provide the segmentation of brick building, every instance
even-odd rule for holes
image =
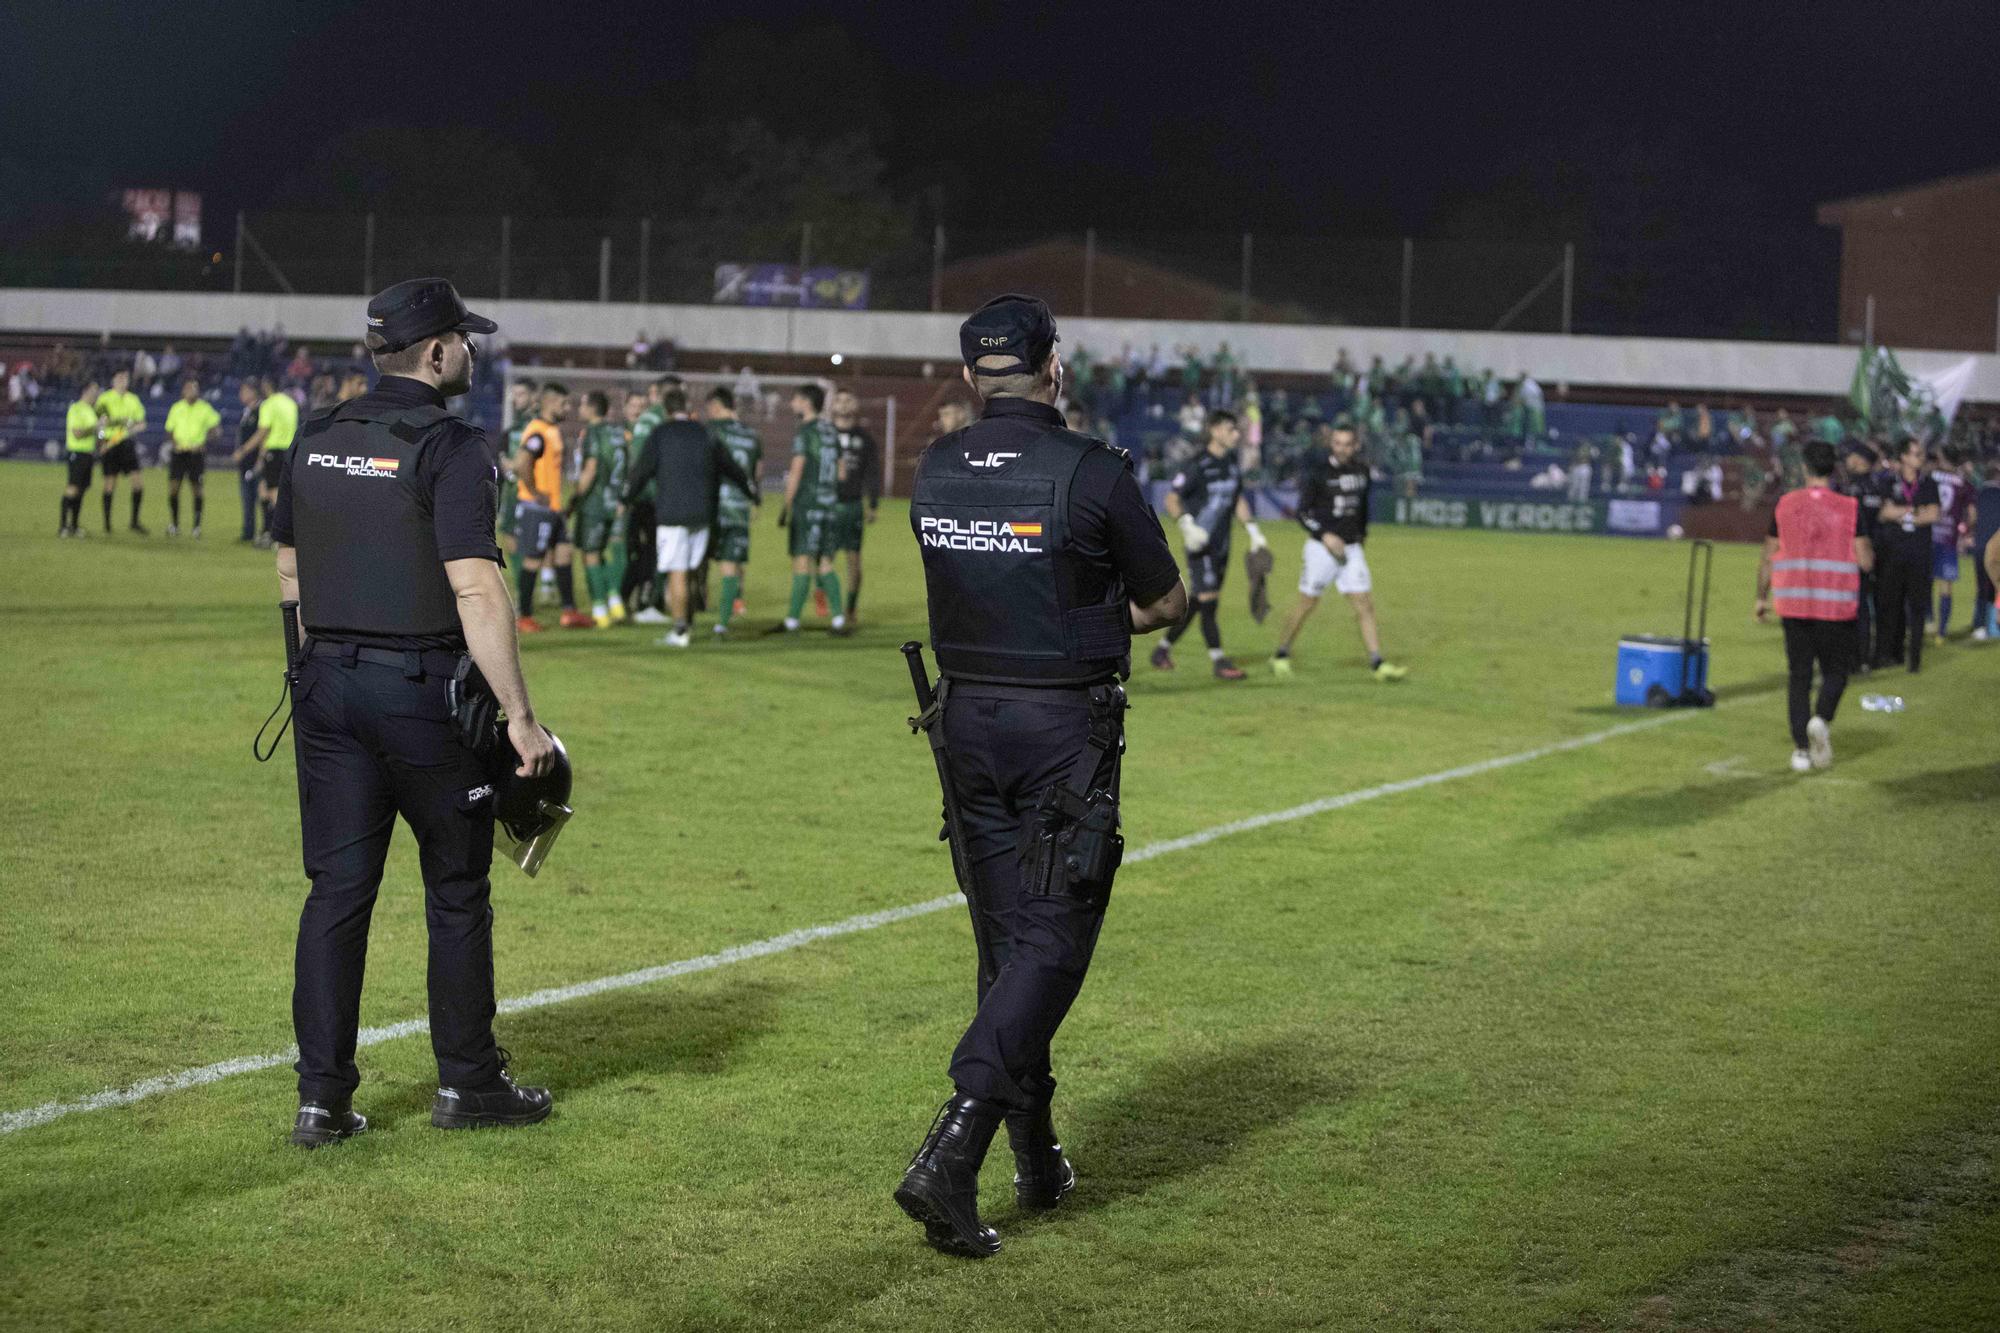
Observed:
[[[2000,169],[1822,204],[1816,213],[1820,224],[1841,230],[1840,332],[1842,341],[1861,342],[1868,324],[1868,299],[1873,296],[1873,331],[1876,344],[1905,348],[2000,351]]]

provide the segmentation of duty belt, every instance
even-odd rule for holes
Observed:
[[[380,649],[321,639],[310,639],[305,646],[304,656],[336,658],[349,667],[361,662],[401,669],[409,679],[419,680],[430,674],[450,679],[457,669],[461,654],[442,650],[400,650]]]

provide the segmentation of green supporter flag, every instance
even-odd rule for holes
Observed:
[[[1860,352],[1850,385],[1849,400],[1851,408],[1861,421],[1866,422],[1871,419],[1871,373],[1872,349],[1864,346]]]

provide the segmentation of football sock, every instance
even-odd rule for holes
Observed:
[[[861,585],[861,576],[858,572],[854,575],[852,585],[847,594],[846,607],[847,614],[850,618],[855,614]]]
[[[180,500],[178,494],[169,494],[170,522],[178,527],[180,519]]]
[[[1207,651],[1211,663],[1222,661],[1224,654],[1220,647],[1210,647]]]
[[[829,572],[820,576],[819,585],[826,595],[828,607],[835,617],[841,617],[841,609],[844,604],[839,576],[835,573]]]
[[[721,581],[721,599],[717,611],[718,623],[727,626],[734,615],[734,604],[740,594],[742,579],[737,575],[724,575]]]
[[[786,617],[788,622],[798,620],[810,591],[812,576],[806,573],[794,573]]]
[[[1191,618],[1184,616],[1182,620],[1177,622],[1166,630],[1164,637],[1164,644],[1168,646],[1175,644],[1184,633],[1191,622]]]
[[[575,611],[574,580],[572,566],[555,566],[555,581],[561,605],[564,611]]]
[[[613,550],[607,553],[606,564],[605,588],[612,601],[622,605],[628,559],[624,543],[620,540]]]
[[[111,531],[111,514],[113,503],[113,496],[111,492],[105,490],[102,494],[102,512],[104,529],[107,533]]]
[[[1380,653],[1371,653],[1369,661],[1371,670],[1378,668],[1383,664],[1384,658]]]
[[[1950,591],[1939,594],[1937,612],[1937,636],[1942,637],[1947,635],[1953,611],[1953,595]]]
[[[194,496],[192,502],[193,525],[197,528],[202,527],[204,510],[204,495],[198,490]]]
[[[1213,652],[1220,652],[1221,640],[1218,621],[1218,603],[1214,599],[1199,603],[1199,616],[1204,643]]]
[[[70,515],[72,504],[72,498],[66,495],[61,497],[59,531],[67,531],[70,526]]]
[[[1289,658],[1290,649],[1288,644],[1280,644],[1274,651],[1273,657],[1280,659]]]
[[[263,534],[269,535],[273,506],[273,502],[265,501],[260,501],[259,506]]]
[[[133,525],[137,526],[140,516],[140,510],[143,492],[135,487],[130,494],[130,520]]]
[[[517,571],[517,614],[521,616],[532,616],[538,571],[524,563]]]
[[[584,570],[587,591],[594,609],[601,612],[605,602],[602,587],[602,573],[601,566],[585,563]]]

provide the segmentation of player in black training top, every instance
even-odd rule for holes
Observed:
[[[1188,563],[1188,583],[1216,679],[1238,681],[1246,674],[1223,654],[1216,610],[1228,562],[1232,521],[1241,518],[1254,552],[1268,544],[1252,517],[1236,452],[1241,433],[1235,415],[1226,411],[1212,411],[1207,418],[1205,450],[1176,475],[1166,498],[1167,514],[1178,522]],[[1171,647],[1188,628],[1187,618],[1171,627],[1149,657],[1155,669],[1173,669]]]
[[[1307,533],[1299,600],[1286,618],[1284,630],[1272,660],[1273,672],[1282,679],[1291,676],[1290,650],[1294,639],[1330,584],[1346,597],[1353,607],[1374,676],[1384,683],[1404,679],[1408,669],[1384,661],[1372,595],[1372,580],[1363,548],[1367,534],[1370,473],[1351,422],[1344,416],[1320,428],[1321,440],[1329,452],[1309,455],[1302,466],[1297,517]]]

